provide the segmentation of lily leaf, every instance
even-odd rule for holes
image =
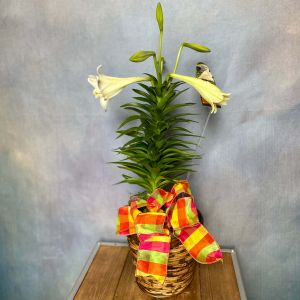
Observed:
[[[133,54],[129,59],[130,61],[135,62],[142,62],[149,58],[149,57],[154,56],[155,56],[155,52],[153,51],[145,51],[141,50],[143,51],[139,51]]]
[[[187,47],[194,50],[198,52],[211,52],[211,50],[207,47],[199,44],[191,43],[185,43],[187,42],[183,43],[183,47]]]
[[[115,150],[116,153],[122,156],[120,161],[114,163],[121,169],[133,175],[129,176],[124,174],[122,182],[138,185],[143,189],[150,193],[157,187],[162,187],[171,182],[170,178],[174,179],[179,179],[193,168],[195,160],[201,157],[195,151],[193,145],[197,145],[189,139],[196,136],[179,123],[194,122],[192,118],[195,113],[186,109],[193,106],[195,103],[172,103],[176,97],[185,91],[178,91],[177,88],[182,82],[172,82],[168,84],[163,83],[158,94],[156,85],[152,86],[141,84],[139,89],[134,89],[136,96],[134,97],[135,101],[121,105],[125,109],[135,112],[125,118],[117,131],[120,135],[129,136],[129,140],[122,146]]]

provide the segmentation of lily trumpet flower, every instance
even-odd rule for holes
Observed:
[[[217,105],[227,105],[227,101],[229,100],[230,94],[226,93],[225,93],[215,85],[205,80],[188,76],[181,75],[179,74],[173,73],[168,76],[183,81],[190,85],[195,89],[196,89],[201,96],[202,97],[211,105],[211,113],[216,113],[217,111]]]
[[[128,85],[138,82],[146,81],[150,81],[150,77],[146,76],[142,77],[129,77],[125,78],[113,77],[102,74],[98,71],[103,67],[101,65],[97,67],[97,75],[90,75],[88,78],[88,82],[94,87],[93,94],[95,98],[99,98],[102,107],[106,112],[109,100],[118,94]]]

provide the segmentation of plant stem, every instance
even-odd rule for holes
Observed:
[[[179,48],[178,54],[177,55],[176,62],[174,68],[173,73],[176,73],[177,68],[181,54],[181,52],[183,48],[183,44],[181,44]]]
[[[159,63],[161,63],[161,59],[162,55],[161,56],[162,52],[162,43],[163,33],[164,32],[160,31],[159,46],[158,53],[158,57]]]
[[[159,75],[160,71],[158,66],[158,62],[155,54],[153,57],[155,69],[156,70],[157,78],[159,78]]]
[[[160,31],[159,43],[158,56],[157,64],[158,64],[159,71],[157,75],[158,75],[158,80],[160,86],[162,82],[162,70],[163,72],[162,67],[162,43],[163,35],[163,31]]]

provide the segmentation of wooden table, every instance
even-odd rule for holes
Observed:
[[[154,298],[143,293],[137,286],[134,275],[135,269],[132,262],[132,258],[127,245],[121,244],[103,243],[99,242],[90,257],[85,267],[74,286],[68,298],[78,300],[118,300],[122,299],[137,300],[153,300]],[[194,279],[190,285],[180,295],[176,295],[166,299],[171,300],[178,299],[225,300],[244,300],[246,297],[238,265],[235,251],[231,249],[222,249],[224,262],[210,265],[198,265],[195,271]]]

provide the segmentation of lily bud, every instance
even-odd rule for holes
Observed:
[[[162,33],[163,30],[163,12],[162,7],[160,3],[157,4],[156,13],[156,17],[159,29]]]
[[[153,51],[139,51],[135,53],[134,53],[130,58],[129,60],[133,62],[140,62],[144,61],[150,57],[153,56],[155,56],[155,52]]]
[[[183,43],[183,47],[187,47],[194,50],[198,52],[211,52],[211,50],[207,47],[199,44],[191,43],[185,43],[187,42]]]

